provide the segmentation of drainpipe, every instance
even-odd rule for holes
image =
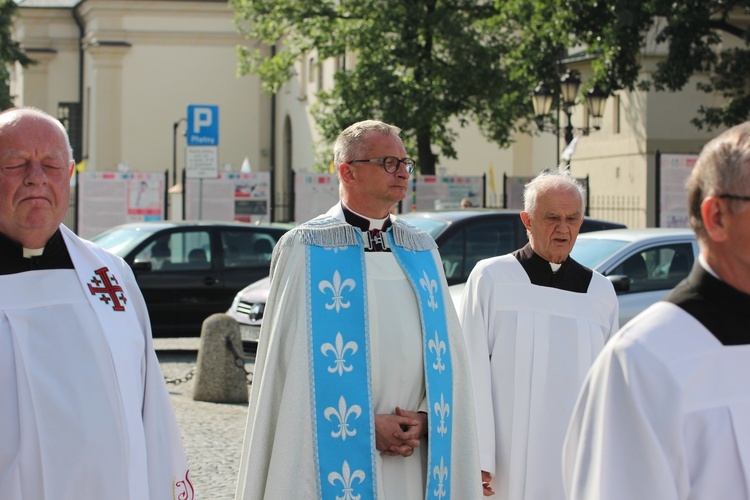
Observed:
[[[269,221],[275,221],[275,204],[276,200],[275,191],[275,160],[276,156],[275,152],[276,136],[276,93],[271,95],[270,138],[270,149],[269,158],[270,164],[269,168],[270,174],[270,214]],[[271,47],[271,58],[276,54],[276,47],[275,43]]]
[[[80,107],[82,128],[81,132],[82,146],[86,141],[83,133],[88,124],[84,123],[84,54],[83,43],[85,35],[85,25],[77,10],[78,8],[84,0],[81,0],[72,7],[72,15],[79,29],[79,103]],[[84,159],[88,157],[87,152],[88,144],[86,144],[86,150],[81,152],[81,158]]]

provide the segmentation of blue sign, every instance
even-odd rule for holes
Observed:
[[[187,130],[186,134],[188,146],[218,146],[219,140],[219,108],[215,105],[188,105],[187,116]]]

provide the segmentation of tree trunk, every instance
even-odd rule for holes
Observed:
[[[418,170],[421,175],[435,175],[436,171],[436,163],[437,155],[433,154],[431,147],[431,142],[429,130],[418,130],[417,137]]]

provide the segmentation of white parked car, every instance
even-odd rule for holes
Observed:
[[[235,319],[238,323],[243,344],[251,347],[258,342],[265,305],[270,287],[270,277],[266,277],[249,285],[237,293],[230,308],[225,313]]]
[[[601,273],[612,281],[619,300],[620,316],[619,320],[621,326],[652,304],[664,298],[674,286],[687,276],[697,257],[699,251],[694,233],[687,229],[649,228],[647,229],[614,229],[579,234],[571,256],[580,263]],[[459,308],[462,299],[464,284],[450,286],[453,303]]]

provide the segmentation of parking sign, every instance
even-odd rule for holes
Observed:
[[[186,134],[188,146],[217,146],[219,142],[219,110],[217,105],[188,105],[187,116],[187,132]]]

